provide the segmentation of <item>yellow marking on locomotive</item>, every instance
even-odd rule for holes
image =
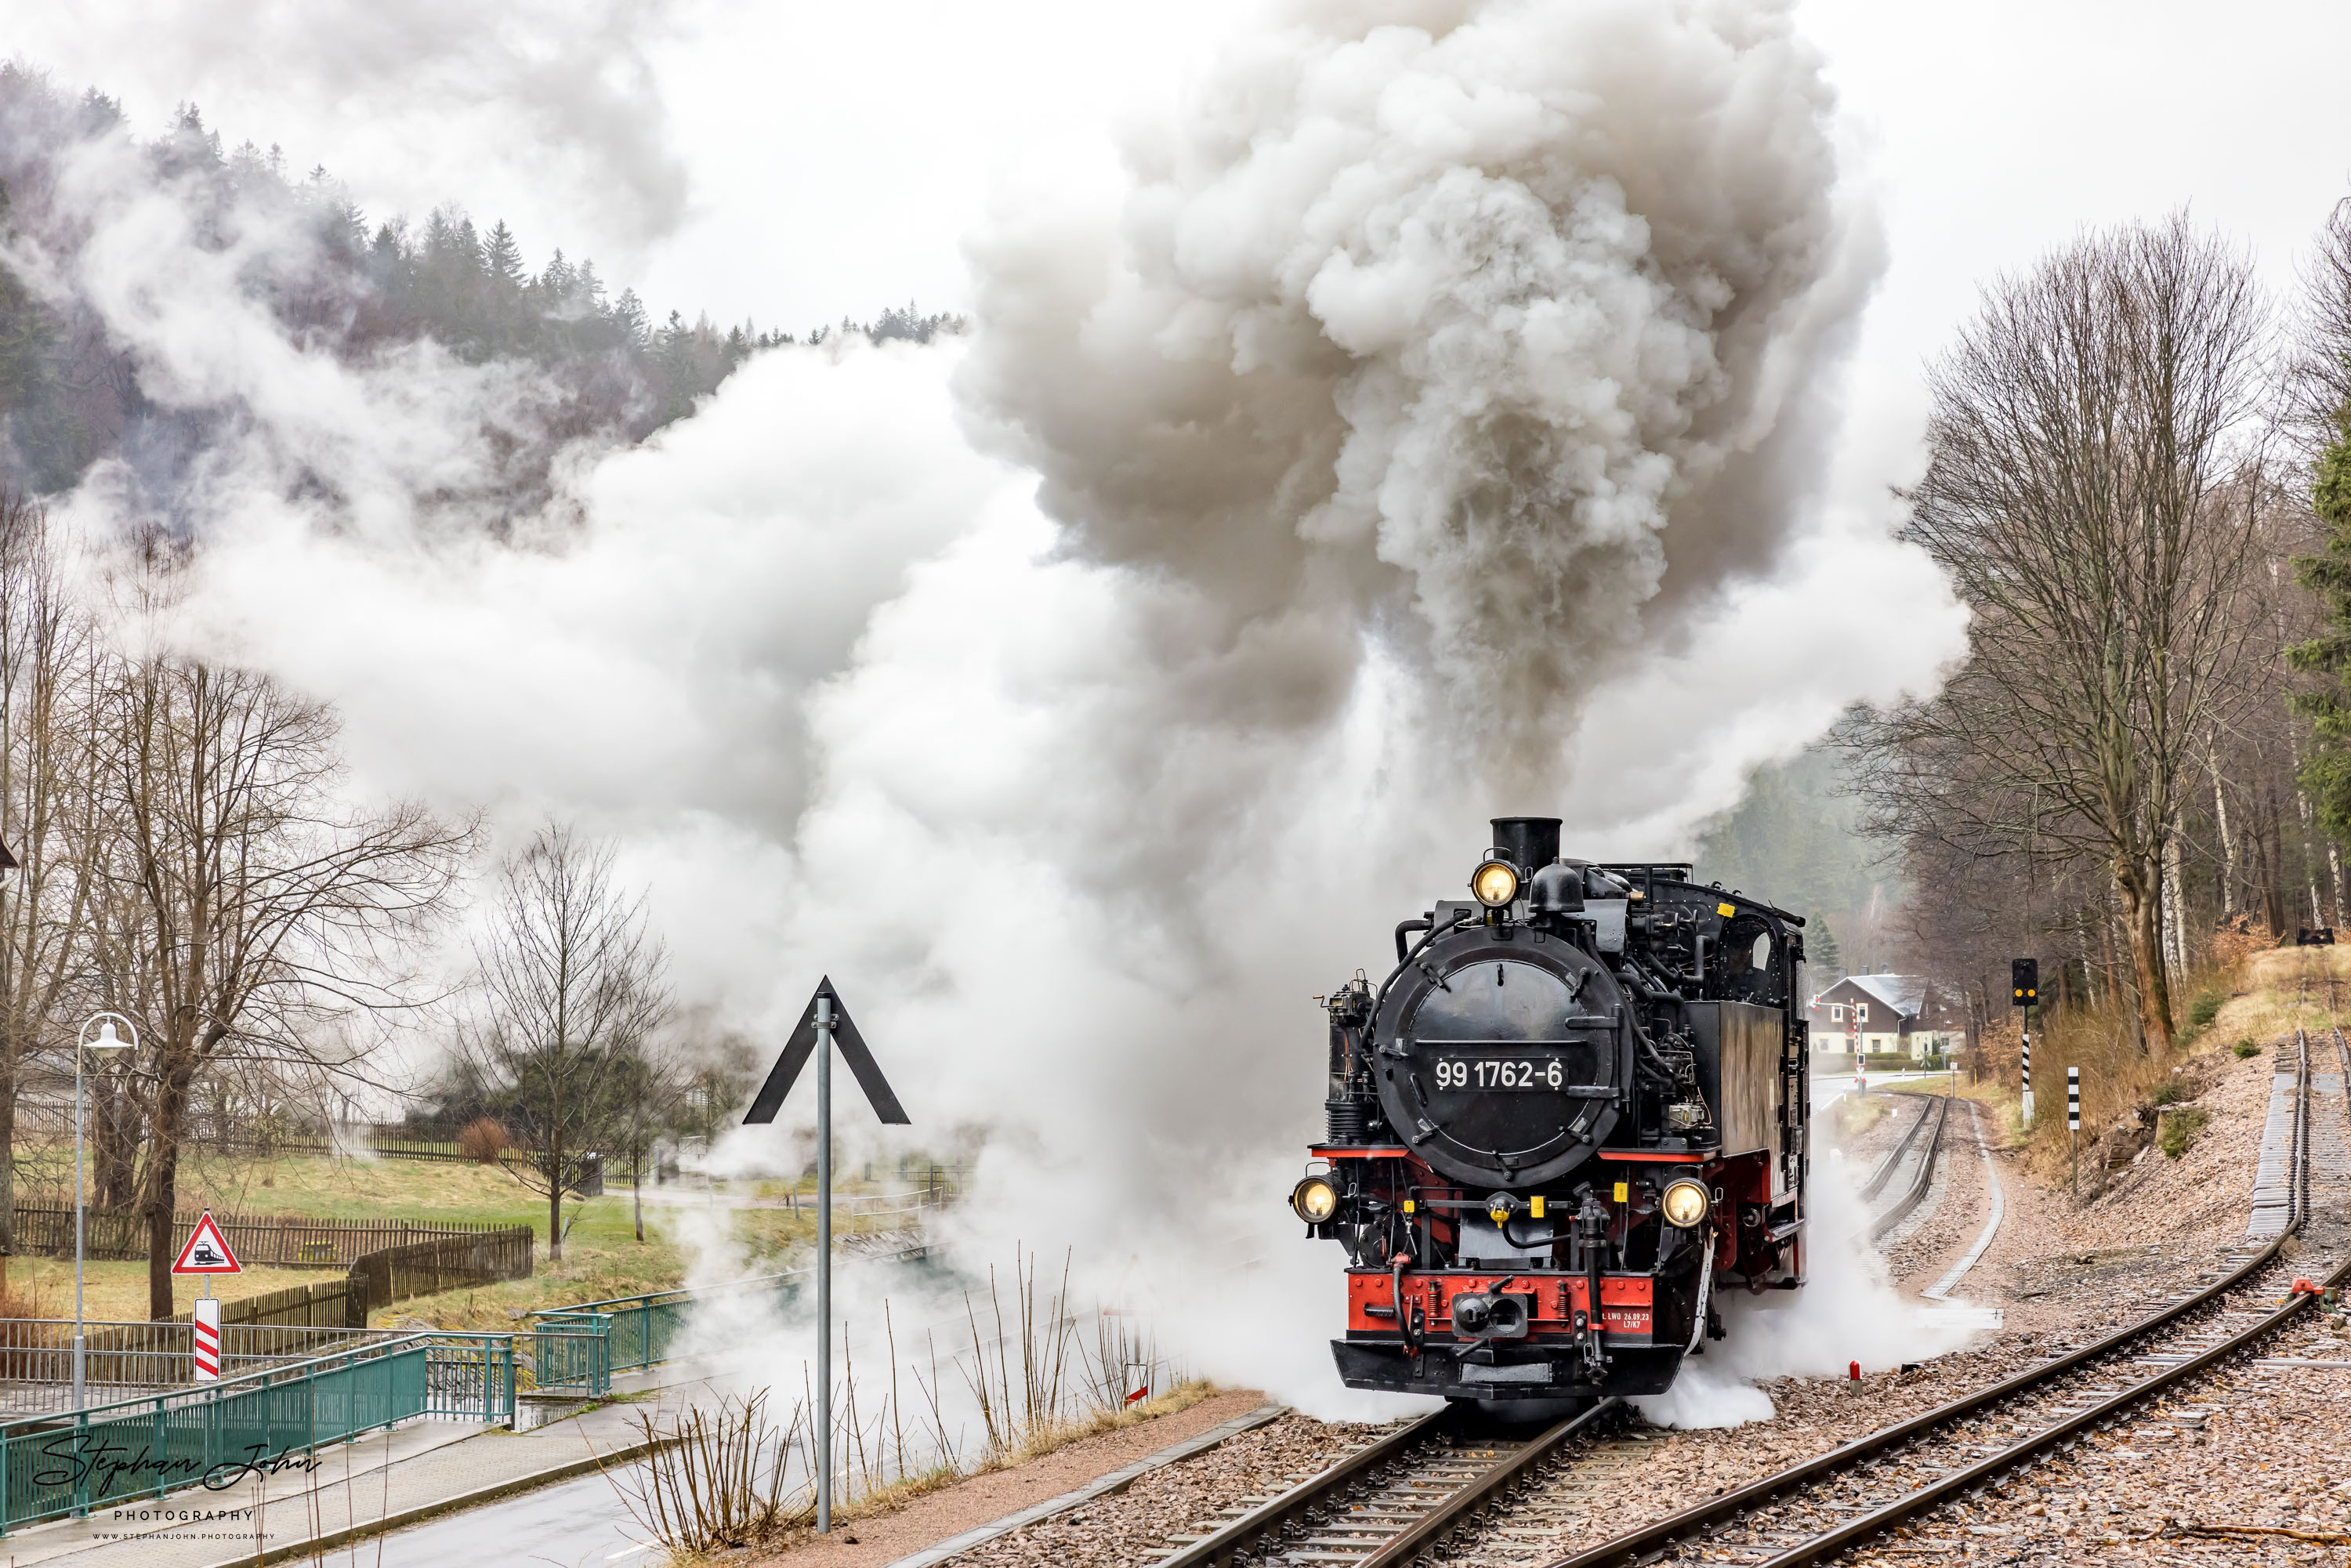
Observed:
[[[1414,1200],[1408,1198],[1403,1201],[1402,1209],[1404,1213],[1409,1215],[1414,1213],[1416,1209],[1416,1205]]]
[[[1545,1198],[1541,1195],[1534,1195],[1530,1198],[1531,1217],[1536,1218],[1543,1218],[1545,1212]]]
[[[1719,916],[1727,918],[1733,916],[1736,913],[1736,906],[1732,904],[1726,902],[1718,904],[1717,912]]]
[[[1628,1201],[1629,1194],[1629,1183],[1622,1181],[1615,1183],[1614,1192],[1614,1201],[1621,1204]]]

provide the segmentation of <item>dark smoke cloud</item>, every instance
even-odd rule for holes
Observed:
[[[1157,631],[1192,670],[1172,696],[1248,727],[1326,721],[1349,691],[1369,634],[1397,647],[1432,680],[1440,706],[1518,784],[1552,779],[1593,683],[1657,646],[1729,583],[1771,570],[1800,525],[1825,432],[1812,393],[1843,341],[1876,260],[1869,235],[1839,212],[1828,92],[1782,5],[1619,3],[1299,5],[1228,54],[1176,120],[1132,139],[1131,185],[1115,214],[1009,214],[974,241],[981,332],[963,385],[977,423],[1043,476],[1042,501],[1082,557],[1135,568],[1193,591]]]

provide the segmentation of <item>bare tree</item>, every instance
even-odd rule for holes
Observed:
[[[91,714],[103,663],[87,618],[71,601],[52,551],[47,517],[41,506],[17,494],[0,494],[0,824],[20,869],[0,883],[0,1252],[13,1250],[17,1107],[27,1065],[38,1052],[71,1037],[73,988],[80,978],[94,869],[90,820],[95,757]]]
[[[2292,409],[2306,446],[2314,450],[2345,438],[2346,411],[2351,411],[2351,197],[2335,204],[2317,247],[2304,270],[2304,306],[2297,338]]]
[[[657,1135],[674,1122],[695,1082],[675,1053],[659,1048],[653,1040],[641,1039],[620,1067],[618,1091],[621,1111],[617,1133],[629,1156],[634,1235],[640,1244],[645,1239],[642,1197],[645,1163]]]
[[[2239,598],[2267,484],[2260,461],[2268,315],[2247,261],[2177,217],[2088,235],[1988,290],[1980,317],[1930,371],[1929,465],[1903,533],[1936,559],[1973,612],[1967,657],[1938,695],[1868,716],[1856,732],[1876,765],[1869,776],[1883,825],[1934,831],[1955,842],[2022,844],[2030,838],[2058,860],[2095,855],[2111,877],[2146,1043],[2168,1047],[2173,1029],[2162,936],[2165,863],[2191,786],[2189,767],[2224,712],[2257,624]]]
[[[669,1013],[665,950],[647,930],[642,895],[630,899],[614,885],[611,847],[582,840],[570,825],[554,821],[500,867],[490,927],[475,945],[480,1007],[460,1031],[460,1056],[486,1103],[494,1104],[527,1145],[528,1159],[507,1165],[513,1175],[549,1200],[549,1259],[561,1259],[561,1199],[588,1175],[590,1160],[627,1135],[635,1091],[644,1088],[650,1042]]]
[[[195,1077],[228,1051],[349,1071],[356,1065],[336,1025],[352,1013],[408,1009],[428,999],[423,980],[404,961],[447,912],[474,838],[471,823],[447,823],[413,802],[364,812],[345,802],[334,716],[265,675],[157,653],[126,664],[108,695],[108,728],[118,740],[102,779],[107,888],[98,920],[99,978],[109,1004],[143,1020],[138,1076],[146,1102],[137,1203],[148,1231],[151,1312],[160,1319],[172,1312],[171,1261],[178,1168]]]

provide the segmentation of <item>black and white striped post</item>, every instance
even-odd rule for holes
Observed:
[[[2080,1123],[2080,1070],[2078,1066],[2068,1066],[2067,1071],[2067,1121],[2072,1148],[2072,1171],[2071,1185],[2074,1190],[2078,1190],[2078,1133]]]
[[[2029,1014],[2022,1037],[2021,1070],[2022,1073],[2022,1113],[2024,1125],[2029,1129],[2032,1124],[2034,1109],[2031,1061],[2031,1039]]]
[[[2012,1005],[2022,1009],[2022,1083],[2021,1106],[2023,1124],[2028,1130],[2034,1121],[2034,1106],[2030,1058],[2033,1009],[2037,1004],[2037,959],[2030,957],[2011,958]]]

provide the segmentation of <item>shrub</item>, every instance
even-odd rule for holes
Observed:
[[[2191,1030],[2200,1030],[2210,1026],[2217,1017],[2225,998],[2218,989],[2208,988],[2197,996],[2189,1010],[2188,1024]]]
[[[2210,1113],[2199,1108],[2189,1107],[2167,1111],[2162,1117],[2158,1137],[2159,1146],[2168,1157],[2177,1159],[2185,1153],[2210,1121]]]
[[[457,1140],[460,1151],[465,1156],[483,1165],[494,1164],[509,1145],[510,1140],[507,1130],[495,1119],[485,1116],[472,1121],[461,1129]]]
[[[2168,1106],[2176,1104],[2189,1097],[2187,1085],[2176,1080],[2158,1084],[2150,1096],[2153,1104],[2159,1106]]]
[[[2259,1054],[2260,1049],[2259,1045],[2250,1038],[2239,1040],[2233,1049],[2234,1055],[2241,1059],[2248,1059]]]

